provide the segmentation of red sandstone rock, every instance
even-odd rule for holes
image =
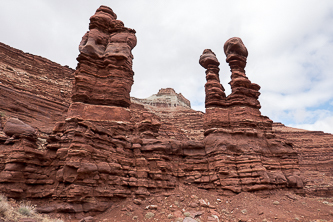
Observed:
[[[245,67],[248,54],[247,48],[246,48],[241,39],[237,37],[233,37],[226,41],[226,42],[224,45],[224,51],[227,57],[227,62],[234,59],[237,60],[243,61],[244,62],[240,65],[243,69]]]
[[[246,77],[244,68],[245,68],[248,52],[246,48],[241,39],[237,37],[233,37],[226,41],[224,48],[225,53],[227,57],[226,61],[228,62],[232,72],[230,86],[231,84],[232,93],[227,97],[231,105],[245,105],[253,107],[259,109],[260,107],[259,101],[257,99],[260,94],[258,91],[261,87],[258,85],[253,83]]]
[[[20,120],[16,118],[11,118],[6,121],[6,122],[3,130],[6,135],[11,136],[19,136],[23,135],[28,136],[32,136],[36,134],[36,130],[29,125]]]
[[[80,220],[80,222],[95,222],[96,220],[91,216],[87,217],[86,217]]]
[[[244,68],[245,68],[248,52],[241,39],[236,37],[230,39],[225,43],[224,48],[225,53],[232,72],[230,84],[231,86],[232,92],[229,96],[225,97],[223,86],[220,83],[218,72],[219,70],[217,60],[214,53],[210,50],[206,49],[200,59],[200,64],[206,69],[206,76],[207,82],[205,86],[206,92],[206,98],[205,105],[206,109],[205,122],[205,129],[214,128],[222,128],[245,132],[248,129],[246,133],[251,133],[252,129],[257,129],[270,130],[272,122],[269,118],[262,116],[259,110],[260,108],[260,104],[258,100],[260,86],[251,82],[246,76]],[[206,134],[210,132],[209,130]]]
[[[135,47],[134,33],[123,26],[111,9],[101,6],[91,19],[90,30],[80,46],[81,53],[78,59],[80,63],[76,72],[75,96],[68,112],[68,117],[57,123],[46,142],[46,148],[39,147],[36,141],[23,135],[7,143],[2,139],[0,143],[0,191],[13,198],[35,200],[42,204],[36,209],[45,213],[55,212],[80,215],[95,214],[105,210],[122,198],[133,198],[135,204],[144,203],[144,199],[151,195],[162,194],[166,197],[171,197],[174,190],[184,186],[217,192],[221,195],[279,189],[290,189],[300,193],[332,196],[331,158],[332,154],[330,145],[333,135],[319,132],[293,130],[277,124],[272,128],[272,122],[266,117],[261,116],[258,104],[259,86],[250,82],[246,77],[244,69],[246,62],[247,51],[240,39],[230,39],[226,44],[227,61],[231,64],[233,93],[226,98],[220,95],[207,97],[208,106],[205,114],[192,110],[185,106],[170,107],[161,100],[159,106],[152,106],[134,99],[129,109],[124,108],[126,93],[120,93],[121,97],[118,103],[108,96],[112,91],[103,89],[99,91],[94,87],[99,84],[107,86],[99,77],[111,77],[116,73],[119,81],[128,77],[131,58],[129,48]],[[207,94],[213,95],[214,84],[220,89],[217,59],[211,51],[205,50],[200,61],[207,70],[207,82],[213,80],[213,84],[207,86]],[[81,97],[81,87],[88,83],[89,76],[84,73],[96,74],[96,85],[90,87],[87,97]],[[173,89],[160,90],[159,95],[173,95]],[[176,215],[184,216],[175,204],[172,208]],[[178,100],[187,105],[187,100],[175,93]],[[214,208],[216,203],[209,204],[206,201],[205,207]],[[90,98],[83,101],[74,101],[78,98]],[[49,106],[55,109],[55,104],[48,102]],[[197,203],[193,201],[189,206],[195,207]],[[156,206],[152,199],[149,206]],[[217,102],[209,104],[214,98]],[[82,77],[82,84],[78,81]],[[99,100],[95,98],[109,98]],[[130,207],[124,209],[132,211]]]
[[[200,57],[199,63],[202,66],[206,69],[206,78],[207,82],[205,85],[205,95],[206,93],[205,102],[205,106],[206,108],[213,107],[224,107],[226,104],[226,96],[224,92],[225,89],[223,87],[220,83],[219,74],[219,69],[218,67],[220,63],[218,61],[215,54],[209,49],[205,49],[203,53]]]
[[[299,164],[299,173],[286,178],[291,186],[303,186],[303,189],[298,191],[301,193],[326,197],[327,196],[332,196],[333,192],[332,172],[333,166],[332,160],[333,156],[330,145],[333,141],[333,137],[332,134],[324,133],[320,131],[310,131],[288,127],[280,123],[273,123],[273,130],[278,138],[282,138],[293,144],[293,147],[298,154]]]
[[[121,107],[111,106],[94,105],[81,103],[80,102],[76,102],[71,104],[68,111],[67,116],[69,118],[81,118],[86,120],[97,121],[105,121],[109,120],[120,121],[127,121],[131,118],[129,110],[127,110]]]
[[[0,101],[0,107],[3,125],[8,117],[16,117],[35,128],[42,134],[50,134],[55,123],[62,120],[67,111],[70,101],[70,96],[72,85],[72,75],[74,71],[67,66],[62,66],[39,56],[29,54],[0,43],[0,93],[2,97]]]
[[[130,106],[130,97],[129,95],[133,81],[132,61],[133,57],[131,50],[135,47],[136,43],[135,31],[125,27],[121,20],[116,20],[117,16],[111,9],[102,5],[90,19],[89,30],[83,37],[79,47],[80,53],[77,59],[79,62],[75,75],[75,83],[73,89],[72,98],[73,102],[80,102],[97,105],[110,105],[124,107]]]

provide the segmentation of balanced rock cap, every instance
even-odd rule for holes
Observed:
[[[225,54],[227,57],[227,63],[230,59],[234,59],[235,57],[244,61],[246,61],[248,54],[247,48],[246,48],[241,39],[242,38],[236,37],[232,37],[225,42],[224,46],[224,50]]]
[[[205,49],[200,57],[199,61],[200,65],[206,69],[207,69],[209,65],[214,65],[219,66],[220,64],[217,59],[215,53],[210,49]]]

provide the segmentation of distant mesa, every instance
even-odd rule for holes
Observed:
[[[157,94],[153,94],[153,95],[145,99],[131,98],[131,101],[135,103],[140,103],[156,107],[168,107],[170,108],[175,107],[179,107],[191,108],[191,105],[189,100],[184,97],[181,93],[176,93],[174,89],[172,88],[161,88]]]

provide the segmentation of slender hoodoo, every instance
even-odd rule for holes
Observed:
[[[259,92],[260,86],[257,84],[253,83],[246,77],[244,67],[245,69],[248,53],[247,49],[240,38],[234,37],[226,41],[224,45],[224,51],[227,57],[226,61],[229,65],[231,69],[232,74],[231,75],[231,81],[228,83],[231,85],[232,93],[228,96],[229,104],[237,104],[250,106],[259,109],[261,108],[258,98],[260,94]]]
[[[245,69],[248,53],[247,49],[240,38],[234,37],[226,41],[224,45],[224,51],[227,57],[226,61],[229,65],[231,69],[231,80],[229,83],[231,86],[231,94],[226,97],[223,86],[221,84],[219,78],[219,63],[214,53],[209,49],[205,49],[199,60],[200,65],[206,69],[206,79],[205,90],[206,94],[205,107],[206,107],[205,122],[206,135],[213,131],[209,129],[217,129],[215,128],[225,129],[237,132],[244,132],[255,129],[267,130],[271,130],[272,126],[272,122],[269,118],[262,116],[259,110],[261,107],[258,98],[260,94],[260,85],[253,83],[246,77],[244,67]]]
[[[224,91],[225,91],[224,87],[220,84],[219,73],[219,67],[220,63],[218,61],[214,52],[213,52],[209,49],[205,49],[200,57],[199,63],[202,66],[206,69],[206,78],[207,82],[205,85],[205,92],[206,96],[205,101],[205,106],[206,108],[211,107],[221,107],[225,106],[225,102],[226,96]]]

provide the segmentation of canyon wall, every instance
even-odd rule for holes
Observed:
[[[18,118],[38,129],[42,134],[51,133],[56,122],[62,120],[68,109],[70,102],[70,95],[72,88],[73,75],[74,70],[68,67],[60,65],[42,57],[29,54],[13,48],[0,42],[0,91],[1,95],[0,106],[1,114],[3,121],[8,116]]]
[[[310,131],[288,127],[280,123],[274,123],[273,126],[274,132],[278,138],[287,139],[293,146],[294,150],[296,150],[298,156],[299,166],[305,186],[302,192],[306,194],[322,196],[324,197],[333,195],[333,151],[332,153],[333,145],[333,135],[331,134],[320,131]]]

